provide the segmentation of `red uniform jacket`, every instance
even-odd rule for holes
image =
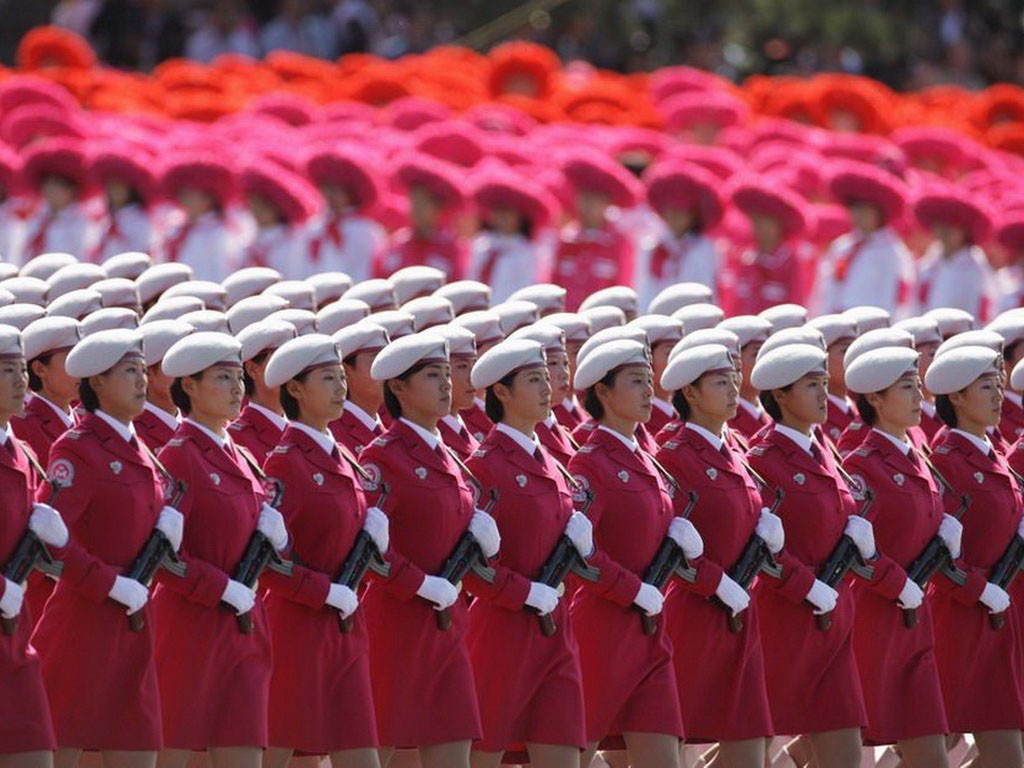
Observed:
[[[928,413],[922,409],[920,428],[925,434],[930,445],[935,437],[945,426],[937,414],[933,416],[928,415]]]
[[[1004,398],[1002,407],[1003,411],[1002,417],[999,427],[999,431],[1006,440],[1011,443],[1015,443],[1024,433],[1024,408],[1014,402],[1008,397]]]
[[[585,421],[589,419],[589,415],[580,407],[573,403],[571,407],[567,407],[564,402],[553,405],[552,412],[558,422],[571,433],[581,424]]]
[[[632,284],[634,267],[634,248],[631,239],[609,223],[598,229],[583,229],[576,225],[572,225],[563,231],[555,251],[551,281],[567,289],[566,306],[568,311],[575,312],[583,300],[596,291],[613,286]]]
[[[474,406],[458,413],[475,440],[479,443],[485,439],[494,427],[494,424],[487,415],[485,409],[478,404],[474,404]]]
[[[257,461],[262,463],[278,444],[283,434],[282,430],[268,418],[250,405],[246,405],[237,419],[228,426],[231,439],[248,450],[255,457]]]
[[[139,436],[151,451],[158,452],[173,436],[176,428],[173,428],[157,415],[146,409],[141,415],[134,420],[134,425]]]
[[[844,457],[858,449],[873,431],[858,418],[852,421],[845,429],[839,439],[836,448]],[[921,427],[908,427],[907,436],[914,448],[926,455],[930,452],[929,440],[925,432]]]
[[[537,423],[535,432],[538,440],[549,454],[564,467],[567,467],[571,459],[575,454],[579,446],[573,439],[569,431],[555,419],[550,427],[544,422]]]
[[[808,290],[805,264],[809,255],[805,243],[784,243],[771,254],[760,254],[755,249],[734,248],[727,255],[721,277],[720,293],[721,305],[727,316],[757,314],[770,307],[785,303],[807,304]]]
[[[737,414],[735,418],[729,422],[730,429],[737,431],[745,439],[749,441],[755,434],[763,428],[771,424],[771,420],[767,413],[762,409],[757,417],[753,416],[746,407],[740,404],[737,410]]]
[[[468,265],[468,251],[463,241],[448,230],[440,230],[428,236],[420,236],[407,229],[396,233],[392,246],[378,261],[374,269],[375,277],[384,278],[405,267],[420,265],[427,265],[441,270],[447,274],[449,281],[459,280],[464,276]]]
[[[849,411],[844,411],[831,400],[831,397],[827,403],[827,420],[823,427],[825,433],[829,440],[836,446],[846,428],[859,416],[856,409],[851,403]]]
[[[34,396],[27,403],[23,414],[14,417],[11,421],[11,426],[18,438],[27,442],[42,465],[47,466],[51,448],[58,438],[66,432],[68,428],[49,404]],[[73,425],[77,424],[77,419],[72,411]]]
[[[656,404],[652,405],[651,417],[645,425],[646,430],[652,435],[656,437],[668,423],[677,419],[678,415],[673,407],[671,413],[667,413]]]
[[[637,425],[634,436],[644,451],[652,455],[656,453],[658,448],[658,444],[652,435],[647,429],[646,425],[641,423]],[[583,423],[573,431],[572,437],[580,446],[585,445],[598,430],[598,421],[592,418]]]
[[[452,449],[461,460],[465,462],[479,447],[479,443],[469,431],[467,427],[463,426],[457,431],[446,421],[442,419],[438,424],[438,429],[446,446]]]
[[[330,423],[329,427],[336,440],[347,448],[354,456],[359,457],[363,450],[367,446],[375,439],[384,433],[384,429],[373,430],[369,428],[356,416],[346,410],[340,418]]]

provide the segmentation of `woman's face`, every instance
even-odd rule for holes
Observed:
[[[600,383],[596,384],[596,393],[606,413],[626,422],[645,423],[650,419],[654,393],[652,368],[648,365],[630,365],[621,369],[616,373],[610,386]]]
[[[669,356],[675,344],[667,341],[655,344],[651,349],[651,353],[653,370],[653,379],[656,384],[656,391],[667,396],[658,385],[668,363]]]
[[[681,237],[688,233],[693,226],[697,223],[697,217],[695,213],[692,209],[683,210],[673,207],[669,207],[661,212],[661,216],[674,236]]]
[[[10,418],[22,411],[27,387],[27,367],[23,358],[0,361],[0,422],[6,424]]]
[[[349,208],[353,205],[353,201],[345,187],[334,184],[321,184],[319,188],[321,193],[331,212],[337,215]]]
[[[683,393],[694,414],[701,414],[711,419],[724,423],[734,418],[737,412],[739,391],[738,376],[734,371],[714,371],[702,375],[695,383],[684,388]]]
[[[471,384],[471,373],[473,365],[476,361],[475,357],[458,355],[451,358],[452,413],[468,409],[473,406],[476,395],[476,391]]]
[[[552,403],[560,403],[571,395],[568,357],[566,353],[550,351],[546,354]]]
[[[495,394],[502,403],[505,413],[505,421],[525,422],[534,425],[546,419],[550,412],[552,389],[547,366],[537,365],[518,372],[509,386],[495,384]]]
[[[287,390],[299,405],[299,420],[319,429],[325,428],[330,422],[340,418],[344,408],[347,386],[346,377],[339,363],[337,366],[318,368],[308,373],[302,381],[294,379],[286,383]]]
[[[447,363],[431,363],[406,379],[393,379],[389,383],[402,408],[403,413],[414,421],[435,422],[450,412],[452,397],[451,366]]]
[[[792,385],[789,390],[774,390],[775,399],[782,411],[784,420],[802,424],[823,424],[827,419],[827,409],[828,375],[824,373],[811,373],[803,377]]]
[[[43,395],[54,402],[60,404],[70,403],[78,398],[78,380],[68,375],[65,368],[65,362],[69,350],[62,350],[51,355],[49,362],[44,363],[40,360],[34,360],[32,364],[35,375],[40,379],[43,385]]]
[[[962,227],[953,226],[945,223],[938,223],[932,228],[936,238],[942,246],[945,254],[952,254],[959,250],[968,244],[968,232]]]
[[[958,423],[965,423],[969,422],[987,427],[995,426],[1001,421],[1002,411],[1003,391],[997,374],[993,372],[981,376],[961,392],[952,393],[949,397],[957,416]]]
[[[73,203],[78,198],[78,188],[71,182],[58,176],[47,176],[42,182],[40,192],[50,210],[55,211],[63,210]]]
[[[355,355],[351,365],[343,365],[346,376],[348,395],[358,402],[379,401],[382,396],[382,386],[380,382],[373,379],[371,375],[371,365],[381,350],[366,350]]]
[[[132,190],[130,186],[122,180],[116,179],[109,179],[104,184],[104,189],[110,210],[118,210],[128,205],[131,200],[132,194]]]
[[[518,211],[512,208],[503,207],[499,207],[491,210],[488,217],[490,226],[499,234],[510,235],[516,234],[521,231],[522,223],[522,218]]]
[[[147,370],[144,359],[136,354],[124,358],[108,371],[90,379],[90,383],[99,401],[99,406],[105,413],[127,424],[143,412],[146,399],[147,383]]]
[[[184,211],[188,219],[193,220],[206,213],[210,212],[216,208],[216,201],[210,194],[202,190],[194,188],[183,188],[178,194],[178,203]]]
[[[241,411],[244,389],[243,373],[240,366],[225,366],[215,365],[201,372],[198,377],[184,377],[181,385],[189,397],[193,413],[209,420],[225,424],[236,419]]]
[[[281,223],[282,219],[278,209],[269,202],[264,196],[256,194],[250,194],[246,196],[246,204],[251,214],[259,227],[264,228],[274,226]]]
[[[919,425],[921,418],[921,404],[923,397],[920,377],[915,373],[911,375],[905,375],[889,388],[879,393],[872,393],[865,396],[867,400],[877,413],[879,424],[887,424],[902,429]]]
[[[409,191],[410,219],[418,230],[429,230],[436,229],[440,224],[443,208],[442,204],[430,193],[422,187],[412,187]]]

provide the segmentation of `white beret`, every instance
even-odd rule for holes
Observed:
[[[72,254],[64,252],[46,252],[38,255],[28,260],[18,271],[19,275],[45,280],[63,267],[79,263],[77,258]]]
[[[194,297],[180,296],[167,299],[161,298],[146,311],[142,318],[142,323],[168,319],[179,319],[182,315],[192,312],[203,310],[205,306],[200,298]]]
[[[808,317],[808,310],[803,306],[793,303],[786,303],[770,307],[757,314],[772,324],[773,333],[786,328],[797,327],[804,325]]]
[[[141,301],[144,305],[159,297],[169,288],[178,283],[193,280],[194,272],[189,265],[179,262],[166,262],[153,265],[140,274],[136,281]]]
[[[533,325],[522,328],[514,332],[508,339],[523,339],[540,343],[545,352],[565,352],[566,346],[565,332],[558,325],[539,322]]]
[[[45,306],[47,302],[48,284],[40,279],[27,276],[15,276],[0,281],[0,287],[14,295],[17,303],[30,303]]]
[[[210,309],[192,311],[181,315],[179,319],[189,323],[199,331],[231,334],[227,316],[224,312]]]
[[[809,320],[806,326],[819,331],[824,338],[826,347],[830,347],[835,343],[842,340],[854,340],[858,335],[858,327],[855,321],[845,313],[841,314],[828,314]]]
[[[460,315],[453,320],[452,324],[467,328],[474,333],[478,347],[487,344],[491,344],[503,339],[505,335],[502,330],[500,316],[489,310],[482,310],[467,313]]]
[[[291,324],[295,329],[296,333],[300,336],[317,332],[316,319],[316,315],[312,311],[296,308],[285,308],[274,312],[267,316],[266,320],[282,320]]]
[[[14,294],[4,289],[0,288],[0,307],[12,305],[17,301]]]
[[[858,337],[848,348],[844,355],[844,369],[852,364],[860,355],[873,350],[888,347],[897,347],[915,349],[914,338],[908,331],[890,327],[874,329]]]
[[[313,289],[315,304],[319,309],[337,300],[353,286],[352,278],[348,274],[338,271],[326,271],[316,273],[304,279]]]
[[[923,317],[935,320],[939,328],[940,333],[944,339],[956,334],[973,329],[975,325],[975,320],[973,315],[967,311],[951,307],[943,307],[933,309],[924,313]]]
[[[1003,336],[1006,347],[1011,346],[1024,338],[1024,308],[1014,308],[1000,314],[985,327],[988,330],[996,332]]]
[[[603,379],[609,373],[619,368],[635,365],[651,366],[648,348],[644,343],[627,339],[617,339],[600,345],[584,359],[578,359],[574,380],[574,389],[582,391],[590,388]]]
[[[8,262],[0,262],[0,280],[2,280],[17,276],[19,271],[17,266]]]
[[[266,319],[248,326],[236,335],[241,345],[240,350],[241,361],[246,362],[269,350],[273,350],[278,348],[288,341],[299,336],[291,324],[281,320]]]
[[[50,302],[72,291],[87,288],[98,281],[106,279],[108,275],[104,269],[98,265],[87,262],[66,265],[60,268],[46,280],[49,286],[47,295]]]
[[[998,363],[1001,358],[1000,354],[986,347],[966,346],[953,349],[940,357],[936,356],[925,375],[925,386],[932,393],[938,395],[946,395],[963,390],[984,374],[998,372]]]
[[[283,297],[263,295],[256,295],[241,299],[228,309],[226,313],[229,328],[232,334],[236,335],[249,325],[264,320],[274,313],[287,308],[287,302]],[[165,300],[161,300],[152,309],[159,307]]]
[[[579,308],[581,312],[597,306],[614,306],[622,310],[628,318],[635,317],[639,310],[639,298],[637,292],[631,287],[619,285],[599,290],[589,295],[581,304]]]
[[[538,323],[554,325],[564,330],[566,342],[582,342],[588,339],[592,331],[592,327],[588,318],[577,313],[557,313],[541,317]]]
[[[906,374],[917,374],[919,355],[915,350],[902,347],[884,347],[861,354],[845,371],[845,381],[848,389],[852,392],[862,394],[880,392],[890,387]]]
[[[683,350],[670,360],[662,375],[660,384],[663,389],[670,391],[678,390],[693,383],[706,373],[712,372],[735,371],[737,361],[733,354],[727,347],[717,344],[704,344]]]
[[[369,320],[364,320],[335,332],[332,337],[343,360],[355,354],[366,351],[374,351],[382,349],[390,343],[390,339],[385,328]]]
[[[243,299],[261,294],[266,289],[283,279],[283,277],[279,271],[273,268],[256,266],[243,268],[234,272],[223,279],[221,284],[225,291],[227,304],[230,308]]]
[[[193,296],[201,299],[207,309],[222,311],[226,308],[226,291],[219,283],[203,280],[190,280],[175,284],[164,291],[161,298],[170,298],[176,296]]]
[[[417,332],[432,327],[449,323],[455,316],[451,303],[446,299],[430,295],[416,298],[404,303],[399,309],[412,315],[414,319],[414,327]]]
[[[942,341],[937,322],[933,319],[925,317],[912,317],[893,323],[892,328],[905,331],[912,335],[915,348],[927,344],[938,344]]]
[[[152,266],[152,258],[147,253],[136,251],[128,251],[111,256],[101,264],[110,278],[122,278],[134,281],[147,269]]]
[[[769,321],[757,315],[739,315],[727,318],[718,324],[717,328],[729,331],[736,335],[741,349],[748,344],[756,342],[763,343],[771,335],[773,328]]]
[[[131,355],[144,359],[142,335],[136,330],[128,329],[112,329],[98,332],[80,341],[69,353],[65,361],[65,369],[68,375],[74,378],[84,379],[107,372],[126,356]]]
[[[322,307],[316,314],[316,323],[319,332],[330,335],[342,329],[350,326],[369,316],[370,309],[366,302],[356,299],[349,299],[339,298]]]
[[[649,345],[653,348],[656,344],[667,343],[674,345],[682,339],[684,327],[680,320],[665,315],[645,315],[636,318],[627,323],[627,327],[638,327],[645,331]]]
[[[372,312],[397,309],[397,303],[394,288],[388,280],[376,278],[359,282],[343,294],[342,298],[349,298],[362,300],[368,304]]]
[[[810,373],[827,373],[827,353],[819,347],[807,344],[790,344],[775,349],[758,358],[751,373],[751,385],[759,391],[769,391],[791,385]]]
[[[173,378],[193,376],[215,365],[235,367],[241,367],[241,341],[229,335],[213,332],[196,332],[174,343],[164,356],[162,364],[163,373]]]
[[[90,288],[100,294],[104,307],[124,307],[137,310],[141,306],[136,284],[131,279],[122,278],[110,278],[96,282]]]
[[[673,312],[672,317],[682,322],[684,334],[698,330],[717,326],[725,317],[724,311],[716,305],[709,303],[698,303],[684,306]]]
[[[509,296],[509,300],[524,300],[535,304],[542,315],[565,312],[567,290],[561,286],[550,283],[541,283],[524,287],[515,291]]]
[[[309,311],[316,311],[315,293],[313,287],[303,280],[284,280],[271,285],[263,291],[263,295],[280,296],[288,301],[289,308],[302,309]]]
[[[684,282],[672,285],[659,292],[649,303],[647,311],[651,314],[671,315],[679,309],[690,304],[711,303],[713,296],[712,290],[704,284],[693,282]]]
[[[147,367],[159,363],[172,345],[181,339],[195,332],[195,328],[189,324],[180,320],[161,320],[141,325],[138,330],[143,339],[143,348]]]
[[[634,341],[642,344],[649,349],[646,333],[640,328],[625,326],[618,326],[604,329],[593,334],[587,341],[582,344],[577,353],[576,360],[577,366],[598,347],[610,342],[624,340]]]
[[[675,345],[668,355],[668,360],[672,361],[680,354],[685,351],[699,346],[712,345],[722,346],[729,350],[732,355],[738,359],[741,350],[738,337],[730,331],[718,327],[702,329],[686,336]]]
[[[133,330],[139,328],[139,318],[136,312],[130,309],[122,307],[102,308],[82,319],[81,324],[83,338],[101,331],[120,329]]]
[[[881,328],[891,327],[891,314],[883,308],[869,305],[860,305],[846,310],[842,314],[854,323],[858,335]]]
[[[410,314],[401,310],[387,310],[385,311],[372,313],[369,317],[373,322],[385,328],[393,341],[408,335],[415,333],[415,318]]]
[[[935,358],[945,354],[953,349],[970,346],[985,347],[1002,354],[1004,346],[1004,339],[999,333],[990,330],[977,329],[962,332],[948,338],[939,345],[935,352]]]
[[[608,328],[626,325],[625,324],[627,320],[625,312],[617,307],[605,305],[591,308],[577,312],[576,314],[586,320],[590,326],[590,332],[594,333]]]
[[[445,284],[447,278],[444,272],[436,268],[424,265],[415,265],[397,270],[388,279],[394,288],[396,302],[401,305],[414,298],[431,294]]]
[[[510,338],[497,344],[482,355],[474,365],[471,374],[471,383],[474,388],[483,389],[492,385],[514,372],[529,367],[546,366],[546,359],[543,347],[539,342],[527,339],[514,339]]]
[[[264,379],[268,387],[280,386],[305,372],[330,366],[337,367],[342,363],[336,346],[331,337],[323,334],[314,333],[287,341],[272,354],[264,371]]]
[[[1024,358],[1015,365],[1010,377],[1010,387],[1015,390],[1019,391],[1024,388]]]
[[[450,325],[436,326],[431,329],[445,338],[448,343],[449,357],[476,357],[478,353],[474,334],[465,327]]]
[[[20,359],[24,357],[21,333],[17,328],[13,326],[0,324],[0,360],[5,360]]]
[[[537,305],[527,301],[518,300],[501,302],[488,310],[499,316],[502,332],[507,335],[524,326],[532,324],[539,319],[539,311]]]
[[[84,316],[102,308],[102,297],[100,293],[90,288],[83,288],[66,293],[48,304],[47,309],[48,316],[60,316],[80,319]]]
[[[763,356],[775,349],[785,346],[796,344],[816,346],[823,351],[827,350],[824,337],[818,330],[806,326],[785,328],[776,331],[763,343],[756,356],[758,360]]]
[[[30,323],[47,316],[46,310],[42,307],[38,305],[25,303],[18,303],[0,307],[0,323],[22,329],[26,328]]]
[[[75,319],[67,317],[43,317],[27,324],[22,333],[22,337],[26,360],[31,361],[43,355],[73,348],[82,338],[81,324]]]
[[[378,354],[371,365],[371,375],[374,380],[386,381],[399,376],[418,364],[445,363],[449,361],[448,347],[446,339],[435,331],[427,331],[409,335],[393,341]]]
[[[459,280],[440,287],[431,295],[449,300],[455,315],[461,314],[473,311],[485,310],[489,308],[492,292],[489,286],[481,282],[473,280]]]

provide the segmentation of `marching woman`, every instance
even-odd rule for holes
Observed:
[[[540,445],[533,430],[549,413],[551,391],[543,348],[538,342],[515,338],[501,343],[484,354],[473,368],[473,385],[486,390],[487,411],[496,426],[467,464],[486,493],[497,492],[498,503],[493,507],[503,544],[494,585],[473,577],[468,586],[479,599],[470,606],[467,645],[473,663],[484,737],[474,745],[473,768],[498,768],[504,752],[516,744],[526,744],[530,764],[536,768],[576,768],[586,743],[582,683],[578,651],[567,607],[555,587],[535,581],[563,535],[568,537],[581,556],[587,557],[593,549],[592,527],[585,515],[574,511],[566,473]],[[536,614],[548,615],[557,629],[551,637],[542,635]],[[510,667],[506,661],[514,652],[517,663]]]
[[[932,460],[954,490],[945,496],[947,511],[958,505],[961,493],[969,495],[972,503],[963,518],[962,566],[967,574],[965,587],[958,587],[942,576],[935,577],[932,592],[936,655],[949,726],[953,733],[973,733],[981,764],[1019,768],[1024,765],[1021,732],[1024,727],[1024,686],[1020,666],[1021,630],[1017,610],[1010,610],[1010,596],[999,585],[989,582],[989,574],[1022,526],[1021,488],[986,435],[987,429],[999,423],[1002,414],[1001,358],[998,352],[982,347],[962,347],[936,357],[926,375],[926,386],[936,397],[936,410],[950,429],[946,439],[933,450]],[[997,631],[990,624],[993,614],[1000,615],[1005,625]]]
[[[390,518],[390,578],[372,583],[364,601],[369,633],[374,639],[371,674],[383,762],[386,767],[395,749],[417,748],[423,768],[469,768],[470,742],[482,736],[473,673],[465,642],[468,625],[466,604],[452,583],[437,575],[467,529],[487,557],[497,554],[500,538],[494,520],[485,512],[475,511],[469,480],[442,442],[436,424],[451,408],[451,383],[447,342],[441,335],[427,331],[397,339],[380,352],[370,368],[374,378],[384,384],[385,405],[394,422],[386,433],[364,449],[360,458],[367,473],[366,489]],[[447,632],[439,629],[435,611],[449,609],[452,622]]]
[[[233,577],[255,531],[261,532],[278,552],[286,548],[289,539],[282,515],[266,503],[255,460],[232,442],[225,425],[239,415],[243,393],[241,343],[226,334],[199,331],[175,343],[163,358],[163,372],[175,379],[171,389],[176,404],[186,418],[159,455],[173,479],[186,484],[180,507],[186,523],[180,558],[188,567],[185,578],[162,577],[154,599],[158,631],[156,645],[165,747],[158,764],[167,768],[184,768],[191,751],[207,750],[214,768],[261,768],[261,750],[268,745],[267,713],[271,665],[271,640],[265,612],[253,589]],[[236,615],[249,614],[253,631],[242,633]]]
[[[0,706],[0,767],[5,768],[52,768],[56,743],[37,652],[29,646],[32,623],[27,604],[23,604],[24,586],[4,577],[0,584],[0,616],[7,622],[15,622],[15,632],[0,634],[0,677],[4,682],[4,696]],[[26,391],[26,368],[20,335],[14,328],[0,328],[0,446],[0,498],[3,520],[0,530],[0,563],[9,563],[25,533],[30,530],[52,547],[58,548],[66,545],[68,536],[66,527],[51,507],[33,503],[36,485],[40,479],[34,471],[26,449],[10,431],[10,418],[21,410]]]
[[[90,261],[100,263],[117,254],[130,251],[152,253],[156,247],[156,230],[150,211],[156,202],[157,178],[154,168],[158,161],[146,151],[134,145],[131,150],[108,145],[101,148],[93,154],[90,161],[91,171],[102,187],[106,205],[106,216],[97,242],[90,255]]]
[[[171,396],[170,389],[173,380],[163,372],[161,365],[164,356],[171,346],[179,340],[195,332],[195,328],[190,324],[180,320],[160,320],[141,325],[138,330],[142,336],[147,368],[147,390],[144,411],[134,421],[135,428],[143,442],[154,452],[159,451],[174,435],[180,424],[180,413]]]
[[[337,348],[329,336],[314,334],[288,341],[272,354],[264,373],[270,386],[281,387],[281,403],[290,421],[278,446],[270,455],[265,466],[267,475],[283,484],[281,511],[292,534],[291,556],[296,562],[292,578],[268,573],[266,606],[273,643],[273,672],[270,685],[269,748],[264,757],[264,768],[284,768],[295,749],[310,755],[329,754],[333,768],[379,768],[369,669],[369,638],[356,591],[343,584],[331,583],[338,575],[361,530],[367,530],[382,553],[387,551],[387,519],[379,509],[367,507],[355,457],[337,445],[327,425],[340,416],[345,403],[346,382]],[[339,621],[352,617],[352,631],[340,632]]]
[[[725,572],[738,561],[752,535],[759,536],[775,555],[781,551],[785,536],[780,519],[762,507],[760,492],[741,455],[724,437],[727,420],[735,417],[739,392],[734,358],[724,345],[710,344],[687,349],[671,360],[662,378],[662,387],[676,392],[672,400],[685,425],[660,451],[657,457],[684,488],[696,490],[700,497],[690,516],[706,545],[695,585],[674,580],[666,596],[665,615],[666,630],[672,640],[676,678],[689,742],[720,742],[719,762],[732,768],[761,768],[765,761],[766,739],[774,733],[769,709],[757,609],[742,586]],[[727,616],[743,613],[739,632],[728,631]],[[673,500],[678,511],[688,504],[681,493]],[[719,599],[721,607],[708,600],[713,595]]]
[[[451,369],[452,399],[450,413],[445,415],[438,423],[438,428],[443,441],[462,461],[466,461],[479,447],[479,443],[460,416],[460,412],[473,409],[476,401],[476,389],[470,380],[473,366],[477,360],[477,352],[475,336],[470,330],[456,325],[434,329],[448,340]]]
[[[876,555],[870,522],[854,515],[858,508],[830,453],[812,438],[813,429],[827,420],[827,356],[825,350],[805,343],[781,346],[762,355],[752,371],[752,383],[775,424],[749,454],[750,465],[772,488],[784,490],[785,498],[778,511],[785,527],[787,556],[780,579],[762,579],[756,598],[773,726],[777,734],[806,735],[810,753],[806,762],[831,768],[857,768],[861,760],[861,729],[867,722],[852,642],[854,600],[848,581],[834,589],[815,576],[844,534],[851,538],[865,561]],[[833,626],[826,632],[816,627],[816,615],[830,614]]]
[[[601,571],[598,583],[585,583],[574,595],[571,610],[583,672],[588,749],[581,764],[587,767],[600,743],[609,736],[622,737],[633,767],[678,766],[679,745],[683,732],[670,641],[661,622],[652,636],[643,633],[640,612],[653,617],[662,612],[664,597],[656,587],[641,580],[667,535],[682,547],[688,559],[699,557],[704,545],[688,520],[674,517],[670,487],[657,466],[636,441],[635,428],[650,417],[654,390],[649,355],[643,342],[617,339],[598,346],[581,362],[574,378],[575,390],[586,392],[585,407],[599,423],[568,467],[584,493],[593,494],[588,514],[593,526],[597,549],[591,561]]]
[[[47,475],[62,488],[53,502],[70,528],[69,545],[53,554],[64,562],[64,570],[31,639],[40,656],[58,744],[55,765],[73,767],[83,750],[101,751],[105,764],[136,768],[153,768],[161,745],[161,710],[154,652],[154,614],[145,585],[123,575],[131,566],[157,528],[176,549],[182,540],[182,515],[165,504],[157,466],[135,436],[132,420],[142,412],[147,385],[141,335],[134,331],[121,329],[99,332],[78,344],[66,360],[67,373],[80,380],[80,400],[88,414],[79,426],[63,435],[52,447]],[[133,632],[125,616],[140,613],[144,626]],[[51,491],[41,487],[38,498],[49,499]]]
[[[866,745],[896,744],[904,765],[943,768],[947,763],[944,735],[948,730],[936,658],[931,608],[919,586],[905,574],[937,534],[955,557],[959,557],[961,525],[953,516],[943,515],[942,501],[935,479],[907,436],[907,430],[920,422],[922,394],[916,350],[893,347],[867,352],[846,368],[846,385],[857,394],[858,413],[870,431],[861,446],[846,457],[844,465],[855,482],[855,497],[868,488],[874,495],[873,527],[878,544],[898,565],[887,578],[854,582],[853,589],[856,605],[854,645],[869,723],[863,735]],[[904,610],[916,611],[917,625],[905,626]]]

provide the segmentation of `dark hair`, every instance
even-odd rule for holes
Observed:
[[[32,368],[32,363],[38,361],[45,366],[49,364],[53,356],[53,351],[39,356],[28,362],[28,375],[29,379],[28,384],[31,391],[36,392],[40,392],[43,388],[42,380],[35,374]]]
[[[486,414],[491,421],[496,424],[504,419],[504,406],[493,391],[494,384],[486,388],[485,393],[485,410]],[[507,387],[511,387],[518,371],[512,371],[495,384],[501,384]]]
[[[604,415],[604,408],[596,394],[596,384],[586,389],[583,406],[585,410],[596,420],[600,420]],[[610,388],[614,386],[615,379],[622,368],[616,368],[605,375],[605,377],[598,382]]]
[[[1002,354],[1004,363],[1009,363],[1013,359],[1014,351],[1021,342],[1021,339],[1010,344],[1004,346]]]
[[[519,215],[519,226],[516,232],[528,240],[531,240],[533,236],[534,226],[530,217],[524,213],[516,211]],[[481,229],[491,232],[496,231],[489,218],[485,218],[481,225]]]
[[[89,412],[92,413],[98,409],[100,405],[99,399],[97,394],[90,384],[88,380],[84,378],[80,380],[78,388],[80,404]]]
[[[251,378],[243,364],[243,373],[244,389],[246,397],[251,399],[255,394],[255,380]],[[262,363],[270,355],[269,351],[263,351],[249,360],[257,365]]]
[[[387,411],[395,420],[402,416],[402,410],[400,402],[389,386],[389,382],[385,382],[383,388],[384,400],[384,404]],[[404,381],[408,380],[412,376],[427,367],[428,363],[418,363],[394,378]]]
[[[951,402],[948,395],[936,395],[935,400],[935,404],[937,415],[949,428],[957,428],[957,419],[954,406]]]
[[[279,394],[279,400],[286,417],[290,420],[298,419],[300,415],[300,408],[298,402],[287,390],[287,382],[280,387]],[[305,382],[309,374],[308,370],[294,377],[293,380],[300,382]]]
[[[681,389],[676,391],[672,394],[671,401],[673,406],[679,414],[680,420],[687,421],[691,414],[691,409]]]
[[[188,416],[191,412],[191,403],[190,398],[185,392],[182,385],[182,378],[174,378],[169,390],[172,400],[175,405],[184,415]],[[202,371],[191,378],[198,379],[202,377]]]
[[[876,410],[868,401],[866,395],[857,393],[855,401],[857,411],[863,423],[868,426],[874,426],[878,420],[878,415]]]
[[[782,421],[782,413],[781,408],[775,399],[770,390],[759,392],[759,399],[766,412],[776,422]],[[783,391],[789,391],[794,384],[790,384],[779,388]]]

